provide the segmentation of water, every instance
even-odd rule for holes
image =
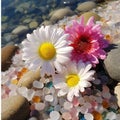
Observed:
[[[2,46],[6,45],[7,44],[12,42],[15,43],[20,43],[26,37],[26,33],[31,33],[33,30],[34,29],[39,26],[44,22],[42,21],[49,21],[50,19],[50,18],[49,14],[56,9],[68,7],[67,6],[73,11],[76,11],[76,8],[78,4],[84,2],[88,0],[13,0],[2,0],[2,36]],[[27,29],[19,34],[14,34],[13,30],[20,25],[27,27]],[[35,26],[31,28],[30,25],[31,21],[32,23],[33,21],[37,23],[33,23],[34,25]],[[95,0],[98,1],[103,1],[101,0]]]

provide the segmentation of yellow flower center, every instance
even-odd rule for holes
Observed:
[[[43,44],[39,46],[38,52],[40,56],[41,57],[45,60],[49,60],[53,59],[56,54],[56,50],[53,44],[49,43],[50,42],[47,42],[43,43]]]
[[[76,74],[68,74],[70,75],[66,76],[66,82],[69,87],[73,87],[77,85],[79,81],[80,80],[78,75]]]

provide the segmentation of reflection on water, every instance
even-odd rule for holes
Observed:
[[[26,37],[26,33],[30,32],[37,27],[43,23],[43,21],[47,21],[46,25],[47,24],[53,24],[54,22],[55,21],[50,21],[50,18],[53,10],[54,11],[56,9],[64,8],[68,6],[72,12],[73,10],[75,15],[76,14],[79,12],[76,9],[78,5],[79,4],[88,0],[29,0],[31,1],[27,0],[2,0],[2,46],[10,42],[19,43]],[[101,1],[103,0],[90,0],[96,2]],[[13,30],[16,28],[18,27],[20,28],[16,31]],[[22,24],[22,28],[21,26]]]

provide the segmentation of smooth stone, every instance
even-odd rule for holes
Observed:
[[[28,101],[23,97],[19,95],[15,95],[17,96],[12,96],[8,98],[2,99],[2,104],[1,108],[2,106],[1,112],[2,116],[2,120],[23,120],[27,119],[28,115],[29,117],[29,111],[30,113],[29,106],[30,108]]]
[[[86,12],[80,15],[84,17],[85,24],[86,23],[88,23],[86,22],[90,19],[89,18],[93,16],[95,21],[100,21],[101,17],[95,13],[93,12]]]
[[[44,26],[51,25],[52,25],[52,22],[47,20],[46,20],[42,22],[41,25],[46,25]]]
[[[33,21],[29,23],[29,28],[33,29],[38,27],[39,24],[37,23],[39,22]]]
[[[54,23],[61,19],[62,19],[66,16],[69,16],[74,14],[74,12],[68,7],[64,7],[66,8],[61,8],[50,13],[50,18],[51,16],[50,20],[53,24]]]
[[[120,81],[120,43],[115,45],[114,45],[112,49],[111,48],[107,55],[106,59],[104,61],[104,66],[107,72],[111,78],[117,81]]]
[[[88,11],[96,7],[96,3],[92,1],[88,1],[83,3],[78,4],[77,9],[77,10],[81,12],[82,11],[83,12]]]
[[[117,83],[119,84],[115,87],[114,92],[116,94],[118,106],[120,107],[120,83]]]
[[[28,18],[24,20],[23,23],[29,23],[33,20],[29,18]]]
[[[13,28],[12,34],[15,34],[20,35],[27,32],[29,29],[28,27],[23,25],[19,25],[19,26],[14,29]]]
[[[8,42],[13,41],[16,39],[18,39],[18,36],[16,35],[14,35],[10,33],[5,33],[3,36],[4,41]]]
[[[17,46],[13,45],[6,45],[6,46],[2,48],[1,53],[2,69],[2,71],[4,71],[8,69],[12,62],[11,60],[12,56],[16,53],[14,52],[19,48]]]
[[[50,118],[53,120],[57,120],[61,117],[60,116],[59,112],[55,111],[51,111],[53,112],[50,112]]]
[[[19,86],[24,86],[28,88],[31,88],[33,83],[33,81],[40,79],[40,70],[35,70],[37,71],[29,71],[23,75],[21,79],[19,80],[18,85]]]

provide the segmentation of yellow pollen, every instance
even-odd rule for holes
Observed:
[[[45,60],[49,60],[53,59],[56,54],[56,50],[53,44],[49,43],[50,42],[47,42],[43,43],[43,44],[39,46],[38,52],[40,56],[41,57]]]
[[[70,75],[66,76],[66,82],[69,87],[73,87],[77,85],[80,79],[78,75],[76,74],[68,74]]]

